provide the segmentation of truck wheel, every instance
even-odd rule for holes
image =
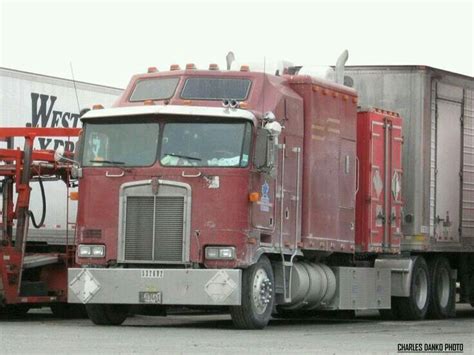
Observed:
[[[117,305],[91,304],[86,306],[87,314],[94,324],[99,325],[119,325],[123,323],[126,319],[128,315],[129,311],[129,307],[125,305]]]
[[[414,263],[410,288],[410,297],[393,297],[392,299],[400,319],[405,320],[421,320],[425,318],[430,301],[431,287],[429,271],[425,259],[421,256],[417,256]]]
[[[79,304],[58,303],[50,306],[52,312],[55,317],[60,318],[66,319],[83,318],[87,318],[88,316],[84,305]]]
[[[451,268],[448,260],[444,257],[436,257],[429,265],[432,287],[430,296],[430,302],[428,310],[428,317],[435,319],[440,319],[447,318],[454,315],[455,309],[455,282],[451,277]]]
[[[262,329],[268,324],[273,310],[274,298],[274,280],[272,267],[270,261],[266,256],[262,256],[257,263],[244,270],[242,278],[242,292],[241,305],[230,307],[231,316],[235,327],[242,329]]]

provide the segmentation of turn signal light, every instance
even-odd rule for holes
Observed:
[[[149,99],[148,99],[144,101],[144,105],[153,105],[155,104],[153,100]]]
[[[79,193],[75,191],[71,192],[70,193],[70,199],[73,201],[78,201],[79,199]]]
[[[256,202],[260,201],[260,197],[261,197],[259,192],[251,192],[249,195],[249,201],[252,202]]]
[[[96,104],[92,106],[92,108],[93,110],[104,109],[104,106],[100,104]]]

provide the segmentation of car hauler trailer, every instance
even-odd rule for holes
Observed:
[[[69,192],[71,163],[60,163],[55,160],[55,151],[34,149],[35,140],[41,137],[48,138],[66,137],[66,141],[79,135],[80,128],[26,128],[0,128],[0,138],[9,144],[9,149],[0,149],[0,174],[3,178],[1,186],[2,194],[0,249],[0,314],[18,314],[25,313],[32,307],[50,306],[54,314],[60,316],[80,316],[80,306],[67,304],[67,267],[74,265],[75,246],[73,236],[61,245],[47,244],[29,241],[28,236],[30,221],[34,228],[41,228],[45,220],[47,204],[44,184],[60,181],[66,185],[66,192]],[[30,209],[31,181],[38,182],[42,193],[43,211],[35,215]],[[24,139],[24,150],[14,149],[14,138]],[[67,199],[70,197],[66,194],[62,198]],[[60,199],[61,195],[54,198]]]
[[[439,318],[453,315],[456,272],[470,292],[461,300],[472,302],[472,246],[446,253],[424,253],[429,249],[401,250],[405,225],[410,218],[403,208],[404,199],[413,200],[402,189],[411,194],[414,176],[406,155],[416,154],[405,149],[405,133],[412,135],[416,120],[403,121],[399,114],[384,108],[358,107],[358,91],[340,84],[298,74],[298,68],[285,68],[280,76],[253,72],[245,65],[238,71],[221,71],[215,64],[202,71],[189,63],[184,71],[174,64],[168,72],[158,72],[152,67],[147,74],[134,76],[115,108],[91,110],[83,118],[84,127],[79,162],[79,199],[77,229],[77,262],[81,267],[69,269],[69,303],[85,303],[90,318],[97,324],[122,324],[134,305],[150,311],[180,305],[228,309],[236,326],[242,328],[264,328],[272,313],[288,315],[300,311],[378,309],[385,315],[407,319],[422,319],[428,315]],[[447,228],[453,219],[440,214]],[[461,274],[458,260],[465,261]],[[343,77],[340,65],[336,77]],[[401,157],[402,145],[406,156]]]

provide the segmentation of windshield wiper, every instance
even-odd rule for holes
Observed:
[[[203,160],[201,158],[184,155],[171,153],[166,153],[165,155],[181,158],[184,158],[190,160],[194,160],[199,161]]]
[[[101,163],[110,164],[123,165],[126,163],[124,162],[119,161],[103,160],[91,160],[88,162],[95,163]]]

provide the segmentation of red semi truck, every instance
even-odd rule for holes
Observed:
[[[298,74],[298,68],[288,68],[274,75],[250,71],[248,66],[242,66],[240,71],[225,71],[212,64],[208,70],[199,70],[191,63],[183,70],[175,64],[165,73],[150,67],[148,73],[134,76],[118,102],[110,109],[95,108],[82,117],[83,129],[78,155],[79,202],[76,234],[78,267],[69,269],[68,302],[85,304],[89,316],[95,324],[118,325],[133,311],[158,313],[175,306],[229,310],[236,328],[264,328],[272,315],[290,316],[301,311],[379,309],[383,315],[404,319],[442,318],[454,315],[456,298],[456,282],[460,282],[463,302],[474,302],[474,262],[472,245],[465,244],[464,249],[442,252],[428,248],[403,249],[405,214],[403,189],[407,183],[402,156],[404,132],[413,128],[396,113],[382,109],[358,107],[358,92],[342,84]],[[339,65],[337,73],[340,79],[343,67]]]

